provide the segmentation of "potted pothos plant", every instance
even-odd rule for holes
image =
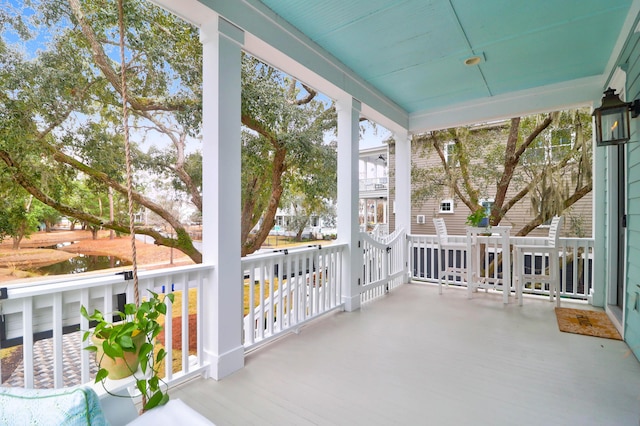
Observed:
[[[136,381],[136,386],[143,397],[143,412],[168,402],[169,398],[159,374],[159,369],[167,353],[163,348],[155,351],[155,339],[163,328],[159,321],[167,312],[166,300],[173,302],[175,296],[171,293],[161,296],[149,290],[150,296],[138,306],[134,303],[126,303],[123,310],[112,314],[121,321],[110,321],[97,308],[91,315],[83,305],[80,314],[96,326],[83,334],[83,342],[90,338],[93,344],[84,349],[96,353],[96,362],[99,368],[94,382],[105,384],[106,379],[118,380],[133,375]]]
[[[489,217],[485,208],[483,207],[478,207],[475,211],[468,215],[465,224],[474,227],[489,227]]]

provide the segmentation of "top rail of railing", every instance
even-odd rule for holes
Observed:
[[[46,279],[30,282],[24,282],[13,284],[6,285],[8,299],[14,299],[20,297],[29,297],[62,292],[86,288],[98,287],[106,285],[118,284],[124,281],[124,277],[122,272],[113,274],[95,275],[88,277],[73,277],[73,276],[62,278],[58,277],[51,279]],[[139,271],[138,275],[140,280],[144,280],[153,279],[161,277],[182,275],[182,274],[214,268],[210,265],[197,264],[170,268],[156,269],[158,270]]]
[[[89,382],[93,364],[87,352],[81,350],[88,343],[82,342],[80,330],[85,331],[89,329],[88,321],[80,316],[80,306],[85,306],[90,312],[95,308],[107,314],[121,308],[119,304],[133,302],[133,281],[124,279],[122,275],[105,275],[64,279],[57,278],[28,283],[22,283],[6,287],[6,299],[0,300],[0,312],[2,316],[0,342],[4,346],[22,345],[23,351],[21,375],[10,374],[6,381],[10,386],[37,387],[55,387],[72,386]],[[166,314],[164,335],[167,354],[165,368],[165,382],[171,384],[193,374],[198,374],[206,369],[202,347],[202,316],[198,315],[195,330],[188,321],[190,304],[195,303],[197,312],[202,312],[203,306],[202,294],[214,266],[201,264],[139,272],[140,293],[143,298],[147,291],[162,292],[179,291],[182,309],[177,313],[169,309]],[[181,350],[181,366],[177,367],[172,364],[174,349]],[[182,341],[172,341],[172,331],[173,327],[181,327]],[[190,346],[189,334],[198,335],[195,349]],[[35,356],[41,353],[45,354],[41,360]]]

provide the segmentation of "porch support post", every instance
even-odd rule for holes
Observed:
[[[606,299],[606,294],[615,283],[617,278],[615,269],[611,271],[607,266],[613,266],[609,260],[615,248],[611,246],[611,235],[618,230],[611,228],[610,214],[607,214],[607,208],[611,209],[617,195],[615,185],[610,185],[607,189],[605,182],[610,183],[612,178],[615,179],[607,165],[610,156],[606,155],[614,149],[610,147],[604,148],[596,148],[595,131],[593,137],[593,174],[593,207],[594,215],[592,229],[592,234],[594,238],[594,245],[593,268],[594,273],[592,294],[589,295],[589,301],[593,306],[605,307]],[[592,127],[595,129],[595,119]],[[606,194],[610,195],[608,200]],[[613,192],[614,197],[610,197]]]
[[[342,282],[343,288],[343,300],[346,311],[353,311],[360,308],[360,286],[363,267],[363,256],[359,238],[359,120],[361,108],[360,102],[350,97],[343,99],[339,99],[336,104],[337,116],[338,141],[337,180],[338,187],[337,194],[337,229],[339,242],[349,244],[344,256]]]
[[[407,235],[411,233],[411,138],[407,132],[394,131],[395,146],[395,229],[404,229]],[[409,282],[409,264],[408,253],[405,246],[405,252],[404,256],[405,260],[405,281]]]
[[[200,35],[203,48],[203,199],[203,264],[213,264],[214,268],[202,292],[204,312],[198,312],[203,318],[203,345],[205,357],[210,364],[209,375],[218,380],[244,367],[244,350],[242,342],[242,286],[240,226],[241,190],[241,48],[244,41],[244,32],[223,19],[219,18],[202,26]]]
[[[395,229],[403,228],[408,235],[411,231],[411,139],[407,132],[394,132],[395,144],[395,201],[396,205],[395,210]]]

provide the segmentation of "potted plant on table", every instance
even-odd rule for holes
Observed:
[[[100,310],[96,310],[90,315],[85,307],[81,306],[81,316],[96,324],[93,330],[85,332],[83,336],[83,342],[90,338],[94,343],[84,349],[95,353],[99,370],[96,376],[95,383],[101,382],[105,386],[106,379],[118,380],[133,375],[136,381],[136,387],[143,396],[143,412],[159,405],[163,405],[169,400],[169,396],[162,387],[162,382],[159,376],[159,368],[167,353],[162,347],[156,353],[155,346],[155,339],[163,328],[159,321],[166,313],[167,309],[166,300],[173,302],[174,297],[172,293],[162,296],[149,290],[150,296],[147,300],[142,301],[138,306],[134,303],[128,303],[124,305],[124,312],[117,311],[112,314],[121,320],[116,322],[108,321]]]

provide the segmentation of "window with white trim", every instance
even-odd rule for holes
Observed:
[[[445,200],[441,200],[439,212],[442,213],[454,213],[454,204],[452,199],[443,199]]]
[[[494,205],[495,201],[493,198],[483,198],[479,200],[480,205],[483,207],[487,215],[490,215],[491,210],[493,205]]]
[[[455,142],[449,142],[444,144],[443,149],[445,160],[448,165],[452,167],[458,166],[459,162],[456,153],[457,148]]]
[[[479,200],[480,205],[483,207],[486,215],[486,217],[490,217],[491,213],[491,210],[495,202],[496,201],[492,198],[483,198]]]
[[[543,163],[555,164],[559,162],[571,152],[575,135],[569,128],[557,128],[538,137],[526,150],[523,154],[523,159],[525,163],[530,164],[545,164]]]

